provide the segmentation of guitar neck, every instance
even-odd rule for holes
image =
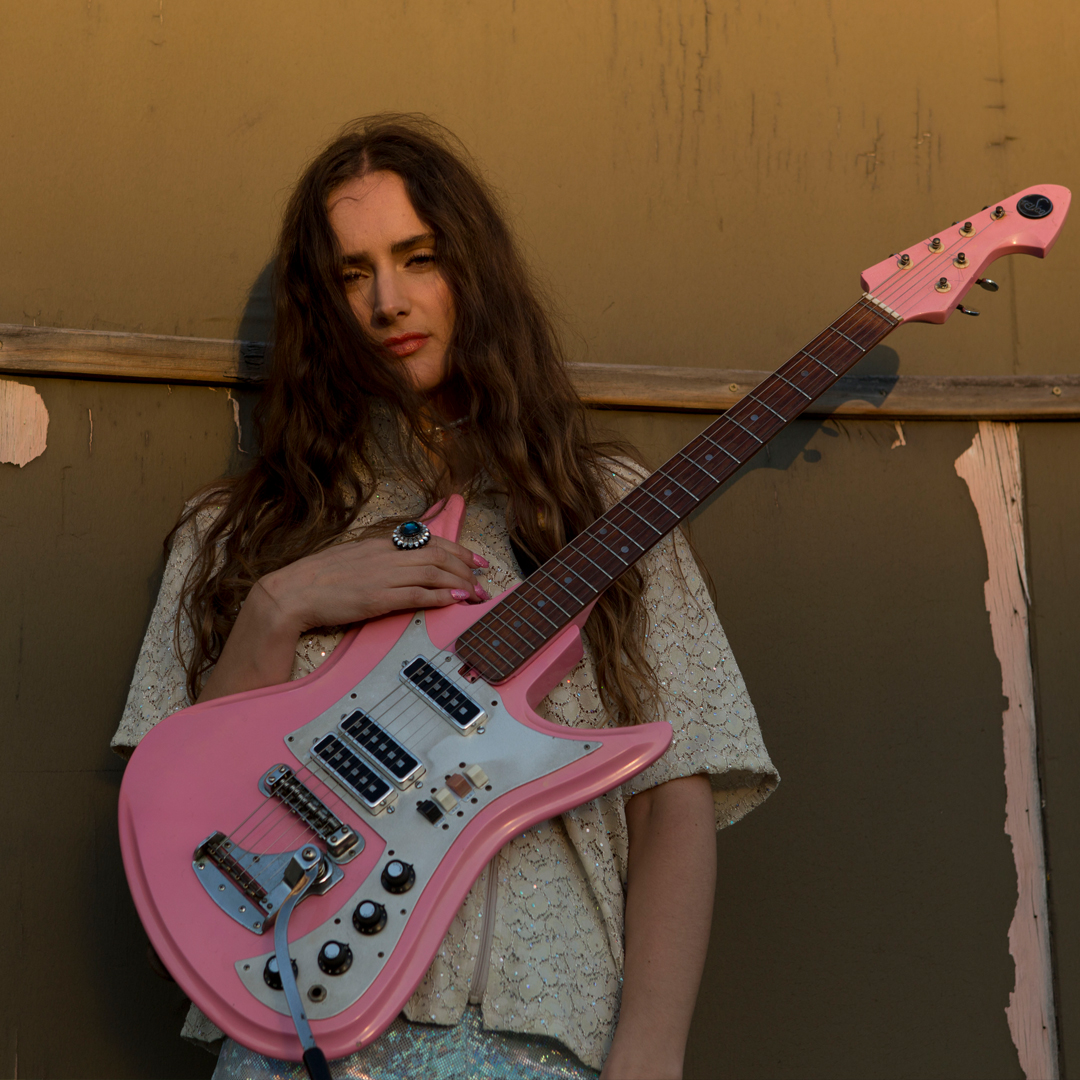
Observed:
[[[606,588],[689,515],[770,440],[800,414],[902,321],[899,316],[866,294],[808,344],[547,561],[521,585],[459,636],[455,650],[466,665],[491,684],[501,682],[524,664],[558,632],[591,604]]]

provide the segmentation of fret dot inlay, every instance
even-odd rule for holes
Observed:
[[[752,421],[756,421],[760,418],[758,414],[752,414],[751,419]]]
[[[571,583],[572,579],[572,577],[567,575],[564,579],[564,583],[567,584]]]
[[[665,489],[664,494],[667,498],[668,497],[672,495],[672,490],[670,489]]]
[[[705,456],[705,460],[710,462],[713,458],[713,454],[706,454]]]
[[[629,550],[628,546],[622,546],[621,548],[621,552],[623,553],[627,553],[630,551]]]

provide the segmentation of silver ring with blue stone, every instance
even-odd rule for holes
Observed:
[[[419,548],[427,544],[431,538],[431,533],[427,526],[421,522],[415,521],[408,521],[398,525],[393,531],[391,538],[393,542],[400,550],[411,550]]]

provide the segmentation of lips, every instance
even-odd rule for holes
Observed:
[[[382,342],[382,346],[399,358],[410,356],[417,351],[429,340],[429,335],[417,332],[411,332],[386,339]]]

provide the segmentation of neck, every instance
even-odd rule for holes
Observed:
[[[466,665],[490,683],[499,683],[520,667],[564,627],[593,603],[601,592],[702,504],[737,470],[899,324],[898,320],[865,296],[668,461],[551,558],[522,585],[497,604],[460,636],[455,649]]]

